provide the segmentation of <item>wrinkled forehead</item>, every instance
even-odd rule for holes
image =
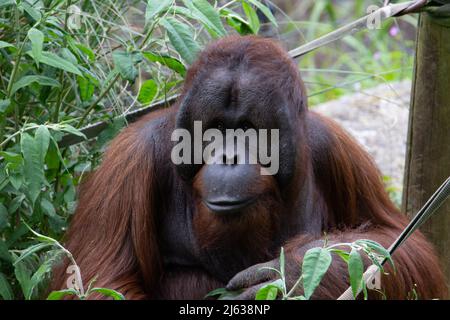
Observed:
[[[278,89],[277,84],[271,81],[263,74],[259,72],[257,68],[240,68],[232,69],[225,67],[216,67],[200,74],[195,82],[197,88],[194,91],[195,98],[200,102],[210,102],[213,98],[224,103],[234,103],[236,106],[241,105],[247,105],[262,104],[268,105],[283,98],[283,94]]]

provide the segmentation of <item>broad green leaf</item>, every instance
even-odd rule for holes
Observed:
[[[312,295],[330,266],[332,261],[331,253],[325,248],[313,248],[307,251],[303,259],[302,268],[304,295],[306,299],[309,299]]]
[[[3,41],[0,40],[0,49],[3,48],[9,47],[13,47],[15,46],[7,42]]]
[[[152,62],[157,62],[173,70],[178,73],[182,76],[184,77],[186,72],[186,68],[184,66],[178,59],[165,55],[153,54],[155,53],[149,52],[144,52],[143,55],[146,59]]]
[[[263,4],[258,0],[246,0],[251,3],[261,11],[269,20],[275,27],[279,27],[278,26],[277,22],[271,11],[267,6]]]
[[[259,19],[256,12],[252,6],[245,2],[242,2],[242,7],[246,16],[248,19],[249,24],[254,34],[257,34],[258,33],[260,28],[260,24]]]
[[[44,168],[45,158],[48,149],[50,138],[50,134],[48,130],[45,126],[41,125],[36,131],[34,139],[29,134],[25,133],[22,134],[21,145],[21,149],[24,161],[24,174],[25,182],[28,188],[28,196],[33,205],[39,195],[42,184],[45,182]]]
[[[157,17],[162,13],[163,13],[173,4],[174,0],[148,0],[146,9],[145,18],[146,24],[147,24]]]
[[[136,65],[142,61],[142,54],[136,51],[134,52],[130,52],[118,51],[113,53],[113,60],[116,68],[119,72],[122,78],[131,82],[135,80],[138,74],[138,69],[137,71]]]
[[[356,299],[356,296],[363,280],[363,277],[364,267],[362,259],[359,253],[356,249],[353,248],[349,256],[348,263],[348,270],[350,279],[350,283],[352,290],[353,295]]]
[[[72,295],[78,295],[77,291],[76,290],[71,288],[72,289],[67,289],[56,291],[52,291],[48,296],[46,300],[62,300],[65,296]]]
[[[158,87],[156,83],[153,79],[149,79],[144,82],[141,87],[139,93],[138,97],[138,101],[142,103],[143,104],[148,104],[152,102],[156,96],[158,91]]]
[[[194,17],[202,23],[213,37],[222,37],[226,35],[226,31],[223,26],[218,13],[214,7],[209,3],[205,0],[183,0],[184,4],[191,10]]]
[[[44,164],[46,154],[49,146],[50,138],[50,133],[48,129],[45,125],[40,125],[37,129],[35,133],[35,141],[36,141],[39,152],[40,160],[41,164]]]
[[[193,32],[189,26],[173,18],[166,18],[161,20],[161,24],[165,27],[170,41],[174,47],[183,59],[189,64],[193,63],[200,49],[200,47],[193,37]]]
[[[112,299],[114,300],[125,300],[125,297],[120,293],[112,289],[104,288],[93,288],[89,291],[92,292],[96,292],[100,293],[105,296],[114,298]]]
[[[53,205],[48,199],[44,198],[42,198],[40,203],[41,205],[41,207],[48,216],[53,217],[57,215],[55,209]]]
[[[64,132],[70,133],[84,138],[85,139],[87,139],[84,133],[83,133],[78,129],[68,124],[59,124],[58,127],[58,129]]]
[[[14,295],[11,287],[9,283],[4,274],[0,272],[0,296],[5,300],[12,300],[14,299]]]
[[[16,82],[14,84],[11,91],[13,95],[16,92],[20,89],[30,85],[32,83],[37,83],[43,86],[47,86],[60,87],[60,83],[56,80],[45,76],[37,75],[29,75],[21,78]]]
[[[278,292],[278,287],[272,284],[267,284],[258,290],[255,296],[255,300],[274,300],[277,298]]]
[[[30,295],[31,297],[31,272],[23,261],[15,265],[15,274],[16,278],[20,285],[22,290],[22,292],[26,300]]]
[[[31,28],[28,32],[28,36],[32,44],[32,49],[33,57],[35,60],[37,65],[39,65],[39,61],[41,60],[42,56],[43,47],[44,39],[44,34],[39,30],[35,28]]]
[[[82,77],[78,76],[77,79],[78,86],[81,100],[84,101],[89,101],[93,96],[95,90],[95,86],[90,80],[88,77]]]
[[[38,21],[42,18],[42,15],[39,9],[41,9],[38,7],[41,7],[39,1],[20,1],[19,3],[19,7],[22,7],[25,12],[35,21],[37,22]]]
[[[39,60],[40,63],[43,63],[53,67],[59,69],[75,74],[82,76],[82,74],[78,67],[73,64],[70,62],[60,57],[54,53],[46,51],[43,51],[42,54],[41,58]],[[34,56],[32,51],[28,52],[28,53],[32,58],[36,60]]]

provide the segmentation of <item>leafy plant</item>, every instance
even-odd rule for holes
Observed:
[[[363,278],[364,271],[364,267],[362,255],[366,255],[372,263],[378,267],[381,273],[385,273],[381,262],[386,258],[394,268],[394,263],[388,251],[378,243],[374,241],[366,239],[361,239],[350,243],[338,243],[330,245],[325,244],[323,247],[317,247],[309,249],[305,254],[302,261],[301,270],[301,274],[294,284],[289,289],[287,283],[285,269],[285,254],[282,247],[279,258],[279,269],[265,267],[261,269],[269,269],[278,275],[278,278],[260,288],[255,295],[255,300],[274,300],[279,297],[283,300],[309,300],[321,282],[332,263],[332,254],[335,254],[347,264],[350,284],[355,299],[361,290],[367,300],[367,288]],[[229,292],[224,288],[220,288],[208,293],[208,297],[216,296],[220,299],[224,299],[233,298],[242,292]],[[303,295],[296,295],[299,288],[302,288]]]
[[[123,117],[125,113],[178,93],[188,65],[193,62],[199,50],[213,38],[221,37],[240,28],[228,23],[237,19],[243,23],[248,23],[246,16],[239,13],[243,6],[261,10],[271,17],[271,12],[259,1],[231,1],[218,3],[204,0],[182,1],[164,0],[160,1],[116,0],[101,1],[49,0],[0,1],[0,297],[4,299],[33,299],[42,298],[53,264],[64,251],[57,241],[65,231],[76,204],[75,191],[88,172],[96,168],[105,146],[126,123]],[[94,139],[69,147],[61,147],[62,136],[69,133],[85,138],[79,129],[86,125],[105,120],[111,124]],[[85,292],[69,290],[51,295],[51,299],[74,293],[81,299],[92,293],[108,294],[115,299],[121,296],[104,288],[94,288]],[[45,238],[34,237],[30,239],[27,225]]]

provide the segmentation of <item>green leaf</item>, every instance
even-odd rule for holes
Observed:
[[[205,298],[212,297],[228,293],[228,290],[225,288],[217,288],[217,289],[210,291],[206,296],[205,294]]]
[[[348,270],[350,278],[350,283],[352,290],[353,295],[356,299],[356,297],[361,286],[362,280],[363,282],[363,277],[364,267],[362,259],[359,253],[356,249],[353,248],[349,256],[348,263]]]
[[[278,287],[272,284],[267,284],[258,290],[255,296],[255,300],[274,300],[277,298],[278,292]]]
[[[20,256],[14,261],[14,265],[16,265],[20,263],[23,260],[32,254],[33,254],[53,244],[45,243],[38,243],[36,244],[31,246],[22,251]]]
[[[88,77],[82,77],[78,76],[77,79],[78,86],[81,100],[84,101],[89,101],[93,96],[95,90],[95,86],[90,80]]]
[[[375,241],[368,239],[363,239],[355,241],[355,244],[360,245],[365,245],[372,250],[386,258],[395,270],[395,266],[390,254],[388,250],[383,247],[382,245]]]
[[[349,259],[349,255],[351,255],[346,251],[338,249],[330,249],[329,251],[338,255],[341,259],[347,263]]]
[[[0,40],[0,49],[8,47],[13,47],[15,46],[7,42],[3,41]]]
[[[161,20],[161,24],[165,27],[170,41],[174,47],[180,55],[188,64],[192,64],[196,58],[197,54],[200,50],[200,47],[193,37],[193,32],[189,26],[173,18],[166,18]]]
[[[44,34],[39,30],[35,28],[31,28],[28,32],[28,36],[32,44],[32,53],[37,65],[39,66],[39,61],[41,60],[42,56],[43,47],[44,39]]]
[[[226,18],[227,24],[231,26],[234,29],[241,35],[243,35],[252,34],[253,32],[248,22],[239,15],[233,11],[227,8],[223,8],[220,12],[222,16]]]
[[[75,47],[79,49],[80,51],[86,55],[88,59],[91,63],[95,61],[95,53],[88,47],[82,44],[78,43],[74,45],[76,46]]]
[[[156,83],[153,79],[149,79],[143,83],[140,89],[138,97],[138,101],[142,103],[143,104],[148,104],[152,102],[156,96],[158,91],[158,87]]]
[[[78,295],[78,293],[75,289],[71,288],[72,289],[67,289],[56,291],[52,291],[48,296],[46,300],[62,300],[65,296],[72,295]]]
[[[246,16],[248,19],[250,27],[255,35],[256,34],[257,34],[260,28],[260,24],[259,19],[256,12],[252,6],[245,2],[242,2],[242,7]]]
[[[186,72],[186,68],[185,67],[178,59],[165,55],[155,54],[151,52],[144,52],[143,55],[146,59],[152,62],[157,62],[173,70],[179,74],[184,77]]]
[[[42,14],[39,10],[41,6],[42,8],[42,2],[36,1],[20,1],[18,7],[24,8],[23,9],[33,20],[37,22],[38,21],[42,18]]]
[[[48,129],[45,125],[40,125],[37,129],[35,133],[35,140],[38,148],[39,154],[39,159],[41,164],[43,165],[45,160],[45,156],[47,152],[49,146],[50,138],[50,133]]]
[[[146,9],[145,18],[145,23],[147,24],[152,20],[159,16],[160,14],[165,12],[173,3],[174,0],[148,0]]]
[[[23,262],[17,264],[15,267],[15,274],[16,278],[20,285],[22,290],[22,292],[26,300],[27,298],[31,296],[31,272],[27,267]]]
[[[6,277],[3,273],[0,273],[0,296],[5,300],[12,300],[14,299],[14,295],[11,287]]]
[[[113,60],[116,68],[119,72],[122,78],[131,82],[135,80],[138,74],[138,69],[137,71],[136,65],[142,61],[142,54],[136,51],[132,52],[117,51],[113,53]]]
[[[278,26],[277,22],[271,11],[268,7],[257,0],[246,0],[251,3],[261,11],[269,20],[275,27],[279,27]]]
[[[40,57],[39,62],[53,67],[59,69],[75,74],[82,76],[82,74],[78,67],[66,60],[51,52],[45,51],[43,51],[42,54],[41,59]],[[28,53],[32,58],[36,60],[34,56],[32,51],[28,52]]]
[[[89,291],[92,292],[96,292],[100,293],[105,296],[114,298],[112,299],[114,300],[125,300],[125,297],[120,293],[112,289],[104,288],[93,288]]]
[[[224,300],[231,299],[235,297],[236,297],[242,293],[242,290],[230,291],[225,288],[218,288],[208,293],[205,297],[206,298],[218,296],[218,300]]]
[[[325,248],[313,248],[307,251],[303,259],[302,268],[304,295],[306,299],[309,299],[312,295],[330,266],[332,261],[331,253]]]
[[[210,34],[214,37],[222,37],[226,35],[226,31],[224,28],[219,15],[215,8],[209,3],[205,0],[183,0],[184,4],[191,10],[195,18],[201,22],[206,28]]]
[[[48,199],[44,198],[42,198],[40,203],[41,205],[41,207],[47,215],[51,217],[55,217],[57,215],[55,209],[53,205]]]
[[[17,82],[16,81],[12,87],[11,94],[13,94],[19,90],[20,89],[30,85],[32,83],[37,83],[42,86],[47,86],[60,87],[60,83],[56,80],[45,76],[35,75],[30,75],[20,78]]]
[[[29,299],[31,299],[33,292],[34,289],[37,288],[40,283],[44,280],[45,280],[45,276],[51,272],[52,270],[53,265],[56,260],[58,256],[58,254],[55,255],[48,258],[41,264],[37,270],[32,276],[30,282],[30,290]],[[61,250],[57,250],[58,253]]]
[[[62,131],[65,132],[73,134],[85,138],[83,139],[87,139],[87,138],[84,133],[83,133],[78,129],[68,124],[59,124],[57,128]]]
[[[21,145],[21,149],[24,161],[24,174],[25,182],[28,188],[28,195],[30,200],[33,205],[39,195],[42,183],[46,182],[44,172],[45,156],[48,149],[50,138],[50,134],[48,130],[45,126],[41,125],[36,131],[34,139],[29,134],[25,133],[22,134]]]

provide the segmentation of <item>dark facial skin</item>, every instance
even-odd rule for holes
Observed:
[[[283,95],[268,87],[262,87],[261,77],[257,69],[242,65],[237,68],[233,68],[229,66],[217,66],[213,72],[198,74],[180,107],[177,117],[176,124],[177,128],[187,129],[193,137],[193,121],[202,121],[203,132],[210,128],[218,129],[225,134],[226,129],[269,129],[278,129],[280,133],[280,144],[287,146],[294,143],[287,133],[290,129],[289,109],[280,107],[285,105]],[[255,204],[256,200],[261,196],[252,186],[261,184],[261,164],[247,164],[179,165],[177,170],[181,177],[187,180],[198,177],[201,171],[202,200],[212,213],[221,214],[234,214],[242,212],[246,208]],[[290,151],[281,161],[279,172],[271,178],[276,189],[280,183],[286,185],[294,168],[295,148],[283,148]],[[246,149],[227,156],[232,158],[246,157]],[[226,155],[219,154],[214,156],[220,158]]]

